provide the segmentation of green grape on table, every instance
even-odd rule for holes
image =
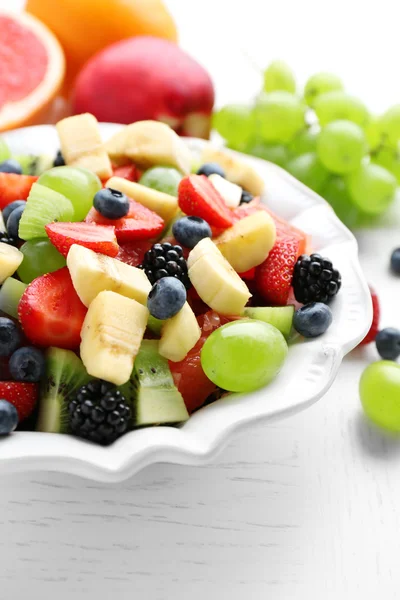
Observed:
[[[318,193],[326,183],[330,175],[327,169],[323,166],[318,158],[317,154],[313,152],[311,152],[292,158],[285,166],[286,170],[300,181],[313,190]]]
[[[305,102],[311,107],[313,107],[316,99],[322,94],[333,91],[343,90],[343,84],[340,78],[333,74],[324,72],[320,72],[311,76],[306,83],[304,91]]]
[[[383,136],[381,128],[380,118],[374,115],[371,115],[369,120],[364,130],[369,148],[372,151],[379,147],[383,141]]]
[[[11,153],[7,144],[4,139],[0,136],[0,163],[6,160],[7,160],[11,157]]]
[[[360,399],[365,413],[370,420],[375,424],[391,432],[400,433],[400,365],[392,361],[378,361],[369,365],[362,374],[359,386]]]
[[[153,167],[144,172],[139,181],[139,183],[145,186],[159,191],[174,196],[178,196],[178,187],[182,177],[179,171],[174,168],[158,166],[159,167]]]
[[[316,151],[316,147],[319,131],[311,128],[307,128],[297,134],[294,138],[290,143],[288,147],[290,152],[294,155],[298,156],[307,153]]]
[[[319,120],[320,125],[323,126],[333,121],[340,120],[346,120],[351,121],[362,127],[367,126],[369,119],[369,113],[363,102],[357,98],[342,91],[333,91],[320,95],[315,102],[314,109]]]
[[[93,205],[93,198],[97,191],[101,189],[102,185],[100,180],[96,174],[86,169],[78,167],[60,166],[51,169],[42,174],[39,178],[38,183],[59,193],[66,197],[72,203],[74,210],[74,215],[73,220],[78,221],[84,220]]]
[[[399,185],[400,183],[400,151],[393,148],[384,146],[381,146],[371,153],[371,161],[376,164],[380,165],[392,173],[396,178]]]
[[[336,174],[346,174],[356,170],[360,165],[362,158],[366,155],[367,147],[364,132],[359,126],[350,121],[343,120],[339,120],[331,123],[324,127],[320,133],[317,142],[317,153],[320,160],[326,169]]]
[[[380,118],[380,127],[384,142],[386,145],[390,145],[396,148],[400,139],[400,104],[392,107],[387,110]]]
[[[275,144],[285,144],[291,141],[305,126],[305,104],[294,95],[284,91],[277,91],[269,93],[264,93],[258,98],[254,109],[255,125],[257,133],[264,142]]]
[[[372,215],[379,215],[383,213],[394,200],[397,184],[396,178],[386,169],[376,164],[368,163],[362,165],[355,171],[348,176],[346,182],[353,203],[361,209],[365,213]]]
[[[271,63],[264,72],[264,82],[263,89],[265,92],[280,91],[286,91],[294,94],[296,90],[296,84],[294,75],[291,69],[284,61],[276,60]]]
[[[214,113],[212,123],[214,128],[226,141],[228,145],[238,150],[243,147],[253,134],[255,130],[254,125],[254,117],[252,107],[242,104],[230,104],[225,106],[218,111]]]
[[[28,241],[23,244],[20,249],[24,256],[23,260],[18,269],[17,273],[23,283],[28,284],[36,278],[42,275],[58,270],[66,265],[66,260],[55,248],[48,239],[41,239],[37,239]]]
[[[352,201],[345,181],[341,176],[332,175],[320,191],[321,196],[329,203],[339,218],[348,228],[352,229],[368,223],[372,216],[365,215]]]
[[[215,330],[206,341],[201,352],[201,365],[208,378],[219,387],[232,392],[247,392],[255,390],[269,383],[279,372],[284,362],[288,352],[287,344],[281,332],[271,325],[264,322],[246,319],[231,322]]]
[[[284,167],[289,159],[290,155],[288,147],[282,144],[269,144],[258,142],[256,142],[247,146],[242,151],[246,153],[268,161],[278,165]]]

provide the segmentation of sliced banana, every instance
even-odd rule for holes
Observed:
[[[24,257],[23,253],[13,246],[2,242],[0,244],[0,284],[2,284],[7,278],[12,276],[16,271],[21,264]]]
[[[176,214],[178,210],[178,202],[176,197],[125,179],[120,177],[111,177],[106,183],[106,187],[120,191],[149,209],[155,212],[167,222],[171,220]]]
[[[255,169],[245,162],[234,156],[213,148],[209,143],[204,149],[202,155],[202,163],[212,162],[216,162],[224,169],[227,179],[245,189],[255,196],[259,196],[263,193],[264,187],[264,182]]]
[[[238,185],[229,181],[220,175],[215,173],[208,177],[209,180],[217,190],[223,198],[226,204],[230,209],[234,209],[238,207],[240,203],[242,195],[242,188]]]
[[[190,350],[195,346],[201,335],[201,330],[197,322],[196,316],[187,302],[176,315],[165,322],[162,328],[161,338],[159,344],[159,353],[164,357],[172,361],[177,362],[183,360]]]

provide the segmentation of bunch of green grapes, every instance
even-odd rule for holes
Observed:
[[[324,197],[332,206],[342,221],[352,228],[371,223],[385,211],[393,201],[400,178],[400,105],[394,106],[380,116],[372,116],[363,102],[345,91],[342,81],[335,75],[323,72],[315,74],[308,79],[302,94],[297,92],[296,80],[290,67],[282,61],[275,61],[265,70],[262,90],[250,105],[229,104],[214,114],[213,127],[224,139],[228,147],[265,159],[282,167],[307,186]]]

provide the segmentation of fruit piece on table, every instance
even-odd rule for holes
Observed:
[[[15,247],[5,243],[0,242],[0,284],[2,284],[7,278],[12,276],[18,268],[22,262],[23,258],[23,254]]]
[[[97,120],[92,114],[85,113],[63,119],[56,124],[57,131],[59,136],[62,154],[67,165],[74,167],[83,167],[95,173],[101,179],[106,179],[112,176],[112,170],[111,163],[102,140]]]
[[[140,184],[167,194],[177,197],[179,183],[182,178],[182,174],[176,169],[169,167],[152,167],[143,173],[139,181]]]
[[[318,97],[328,92],[335,91],[339,91],[343,89],[343,84],[339,77],[333,74],[325,72],[320,72],[311,76],[306,82],[304,92],[304,96],[307,103],[310,107],[313,107]]]
[[[361,377],[359,388],[360,397],[363,408],[368,418],[377,425],[391,432],[400,433],[400,366],[392,361],[379,361],[371,364],[366,368]]]
[[[240,158],[222,151],[218,150],[211,145],[207,145],[202,152],[201,161],[203,163],[214,162],[220,165],[224,170],[227,179],[240,186],[255,196],[262,195],[264,188],[264,181],[254,168]]]
[[[264,72],[264,83],[263,88],[265,92],[280,91],[286,91],[292,93],[296,93],[296,84],[294,75],[290,67],[283,61],[279,60],[272,61]]]
[[[327,182],[330,174],[327,169],[323,166],[315,152],[310,152],[295,157],[288,161],[285,167],[288,172],[305,185],[316,192],[319,193]]]
[[[285,91],[275,91],[273,92],[260,94],[256,101],[254,112],[255,125],[258,137],[264,142],[271,143],[280,143],[287,144],[306,126],[305,117],[306,107],[302,101],[295,95]]]
[[[188,215],[200,217],[207,221],[209,225],[221,228],[225,228],[230,227],[233,223],[233,217],[231,212],[225,203],[223,198],[206,176],[202,175],[190,175],[182,179],[179,185],[178,196],[178,201],[180,209]]]
[[[184,359],[187,354],[197,343],[201,335],[201,331],[196,318],[187,301],[178,313],[173,317],[167,320],[162,327],[161,338],[159,344],[159,351],[162,356],[174,362],[178,362]]]
[[[145,186],[135,182],[131,182],[125,179],[118,177],[113,177],[106,182],[106,187],[120,191],[137,202],[160,216],[167,222],[174,217],[178,209],[178,202],[176,197],[164,193]]]
[[[364,128],[368,122],[369,118],[369,113],[364,103],[357,98],[350,95],[340,90],[336,90],[319,95],[314,104],[314,109],[319,120],[320,125],[323,127],[329,123],[340,120],[344,120],[351,121]]]
[[[373,311],[373,318],[372,323],[370,329],[364,339],[360,343],[359,345],[366,345],[374,341],[379,330],[380,322],[380,305],[379,298],[374,290],[370,285],[369,289],[370,289]]]
[[[13,432],[16,428],[19,420],[18,413],[16,409],[13,404],[4,399],[0,399],[0,436],[8,435]]]
[[[55,272],[41,276],[29,284],[21,298],[18,308],[19,320],[26,336],[33,344],[44,347],[55,346],[68,349],[78,349],[80,342],[80,333],[87,310],[80,300],[74,289],[68,269],[65,267]]]
[[[24,240],[29,240],[35,238],[42,238],[46,236],[45,225],[54,221],[72,221],[74,214],[74,210],[70,201],[64,196],[36,182],[32,187],[28,197],[26,206],[19,224],[19,237]]]
[[[46,122],[51,104],[58,92],[64,78],[65,62],[64,56],[58,41],[48,28],[41,21],[23,12],[16,14],[6,13],[0,15],[0,62],[2,66],[2,74],[0,84],[0,95],[2,99],[0,109],[0,131],[42,122]]]
[[[229,181],[223,177],[217,174],[211,174],[208,178],[223,198],[225,203],[229,208],[233,209],[239,206],[241,200],[242,192],[242,188],[236,184]]]
[[[38,385],[35,383],[29,383],[10,381],[0,381],[0,398],[4,399],[11,403],[17,410],[19,418],[19,421],[22,421],[31,415],[36,405],[38,398]]]
[[[203,301],[214,310],[222,314],[229,315],[241,315],[251,295],[246,285],[224,257],[210,238],[205,238],[190,252],[188,260],[189,277],[198,294]]]
[[[17,200],[26,200],[34,183],[37,181],[38,177],[34,176],[0,173],[0,209],[4,209],[8,205]]]
[[[386,169],[376,164],[370,163],[368,164],[361,164],[359,168],[348,175],[346,182],[352,201],[358,208],[369,215],[378,215],[385,211],[394,199],[397,186],[396,178]]]
[[[52,223],[44,227],[51,242],[65,258],[68,254],[70,247],[75,244],[81,245],[94,251],[109,256],[114,257],[118,256],[119,248],[115,234],[115,228],[110,226],[105,226],[88,223]]]
[[[22,282],[28,284],[38,277],[58,270],[66,266],[66,260],[52,244],[48,238],[45,239],[38,238],[28,241],[23,244],[20,249],[23,255],[23,260],[18,269],[17,273]]]
[[[287,305],[289,306],[269,307],[247,307],[244,309],[243,316],[252,319],[263,321],[277,328],[284,336],[287,339],[290,335],[292,328],[294,312],[294,305]]]
[[[207,71],[177,45],[170,42],[147,36],[123,41],[105,49],[88,62],[82,70],[77,79],[72,101],[74,112],[92,112],[100,121],[124,123],[128,124],[151,119],[164,122],[169,125],[181,135],[208,138],[210,131],[210,119],[214,101],[213,83]]]
[[[97,377],[118,385],[122,385],[128,381],[131,375],[135,358],[138,352],[145,331],[149,312],[146,307],[131,299],[111,291],[101,291],[91,303],[82,327],[82,340],[80,348],[81,358],[88,373],[94,377]]]
[[[293,274],[299,251],[299,240],[293,237],[279,237],[275,243],[267,258],[256,270],[256,277],[255,277],[257,289],[264,300],[274,305],[282,306],[286,305],[289,297]]]
[[[249,141],[255,133],[254,111],[251,106],[244,104],[229,104],[224,106],[213,114],[212,123],[213,128],[224,138],[228,146],[236,149],[240,151],[248,145]]]
[[[348,120],[338,120],[326,125],[322,130],[319,135],[317,143],[317,155],[322,164],[327,170],[337,174],[345,174],[354,172],[360,166],[361,162],[367,151],[365,135],[360,126]]]
[[[307,338],[313,338],[322,335],[330,327],[333,318],[331,310],[327,305],[320,302],[312,302],[298,309],[295,313],[293,323],[295,330],[301,335]]]
[[[70,249],[67,258],[67,264],[74,287],[79,297],[85,306],[89,305],[99,293],[106,290],[116,292],[121,295],[138,301],[143,304],[147,303],[147,298],[151,285],[143,271],[108,256],[97,253],[75,243]]]
[[[377,351],[382,358],[387,360],[391,360],[395,361],[400,355],[400,330],[392,327],[388,327],[378,332],[375,339]]]
[[[381,134],[384,138],[386,143],[396,149],[400,140],[400,104],[398,104],[389,108],[379,119],[379,127]]]
[[[14,318],[18,318],[18,305],[23,294],[27,286],[26,284],[9,276],[3,283],[0,289],[0,310]]]
[[[190,418],[182,397],[175,386],[167,361],[159,352],[159,343],[155,340],[143,340],[136,358],[132,376],[128,383],[120,388],[132,407],[133,413],[133,421],[135,426],[152,425],[163,423],[176,423],[185,421]]]
[[[222,254],[238,273],[244,273],[250,269],[259,265],[264,261],[275,244],[276,236],[276,228],[273,220],[267,212],[261,211],[261,212],[250,215],[237,222],[218,237],[214,239],[214,242]]]

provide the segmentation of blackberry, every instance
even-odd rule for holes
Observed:
[[[61,150],[58,150],[54,160],[53,163],[53,167],[65,166],[65,161],[63,156]]]
[[[109,445],[129,430],[131,415],[131,410],[125,398],[115,385],[101,380],[93,380],[81,387],[78,391],[76,396],[68,405],[70,432],[79,437],[84,438],[101,445]]]
[[[185,285],[187,290],[192,286],[188,274],[188,270],[186,261],[183,255],[182,247],[178,245],[173,245],[168,242],[163,243],[157,243],[153,245],[151,249],[146,252],[143,262],[139,267],[144,270],[152,286],[157,281],[165,277],[174,277],[178,279]]]
[[[302,304],[306,304],[312,302],[320,302],[328,304],[341,288],[341,276],[338,270],[332,267],[332,262],[328,259],[324,258],[320,255],[315,253],[310,255],[301,255],[298,259],[294,269],[293,279],[292,283],[296,300]]]
[[[252,201],[254,197],[251,193],[246,190],[243,189],[240,201],[240,204],[248,203]]]
[[[17,247],[18,245],[19,240],[15,238],[10,236],[5,232],[1,231],[0,234],[0,242],[3,243],[13,246]]]

